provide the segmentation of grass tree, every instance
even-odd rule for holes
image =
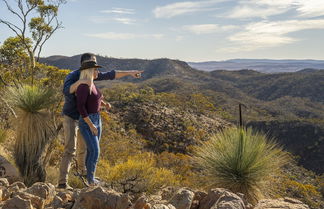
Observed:
[[[48,145],[55,134],[48,109],[53,104],[54,92],[50,90],[35,86],[23,86],[18,88],[8,88],[7,95],[6,97],[9,103],[15,107],[17,115],[15,122],[16,126],[16,140],[14,150],[14,156],[16,164],[27,186],[39,181],[45,181],[46,177],[45,164],[45,157]]]
[[[255,203],[267,193],[267,185],[272,178],[287,161],[287,156],[277,144],[273,140],[269,139],[264,134],[247,129],[236,128],[228,128],[213,136],[210,140],[203,143],[202,146],[198,147],[194,155],[194,158],[197,164],[208,177],[209,182],[211,186],[221,187],[226,188],[234,192],[239,192],[244,194],[251,203]]]

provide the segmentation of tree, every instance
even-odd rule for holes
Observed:
[[[28,54],[26,49],[19,37],[10,37],[5,40],[2,46],[0,46],[0,61],[1,65],[0,72],[0,81],[6,86],[14,84],[17,86],[23,82],[28,76],[26,69],[28,65]],[[32,41],[26,38],[26,43],[30,46]]]
[[[33,85],[34,78],[34,74],[35,62],[39,60],[40,55],[44,45],[57,29],[62,28],[62,23],[58,21],[58,8],[67,1],[63,0],[46,0],[48,1],[40,0],[16,0],[15,3],[16,3],[15,8],[10,4],[8,0],[2,0],[9,12],[18,19],[17,23],[6,20],[7,19],[0,18],[0,23],[6,25],[10,30],[14,32],[17,37],[21,40],[21,42],[28,53],[30,63],[29,64],[29,69],[31,73],[31,82]],[[35,17],[30,18],[31,14]],[[30,40],[32,40],[32,44],[30,44]]]

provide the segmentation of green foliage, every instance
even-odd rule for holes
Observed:
[[[18,88],[10,87],[9,86],[7,96],[6,98],[9,103],[21,110],[25,112],[32,113],[37,113],[42,110],[48,108],[49,108],[50,105],[54,103],[53,99],[54,91],[50,89],[38,87],[36,86],[30,86],[26,85]]]
[[[55,134],[53,128],[50,115],[48,112],[44,111],[54,102],[52,97],[53,95],[53,91],[35,86],[24,86],[17,88],[9,88],[6,97],[9,103],[17,109],[17,119],[14,121],[16,126],[16,140],[14,148],[14,157],[18,168],[24,180],[25,184],[29,186],[38,181],[45,181],[46,177],[45,165],[46,163],[46,153],[49,145]]]
[[[103,179],[115,189],[119,191],[124,192],[138,193],[145,192],[152,193],[159,189],[163,186],[175,186],[179,185],[179,180],[178,176],[174,174],[171,170],[164,168],[159,168],[155,166],[155,161],[152,154],[148,153],[143,153],[128,158],[127,161],[119,163],[111,167],[107,162],[100,162],[97,173],[99,177]]]
[[[214,186],[227,188],[235,192],[240,192],[246,195],[251,202],[256,202],[266,191],[266,187],[264,187],[264,183],[268,181],[273,174],[277,172],[287,159],[283,151],[273,142],[268,140],[266,136],[260,133],[254,132],[250,129],[227,128],[222,132],[217,134],[208,141],[203,143],[201,147],[198,147],[195,153],[195,160],[197,163],[210,178],[210,183]]]

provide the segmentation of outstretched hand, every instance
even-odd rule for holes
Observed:
[[[133,77],[136,78],[141,78],[141,74],[145,71],[133,71],[129,74]]]

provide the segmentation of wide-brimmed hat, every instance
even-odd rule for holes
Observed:
[[[97,64],[96,56],[94,54],[90,53],[84,53],[81,57],[81,67],[79,69],[80,71],[83,70],[91,68],[101,68],[103,67]]]

